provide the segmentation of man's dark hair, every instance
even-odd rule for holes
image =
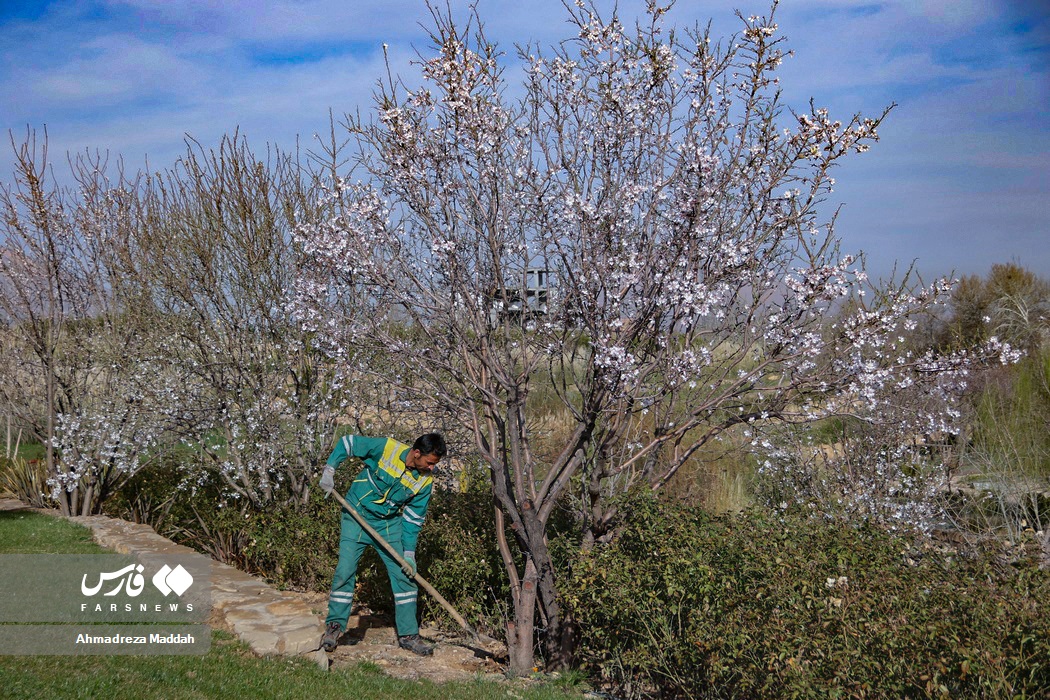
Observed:
[[[440,433],[428,433],[417,438],[411,449],[418,450],[423,455],[435,455],[442,459],[446,454],[447,450],[445,441],[443,437]]]

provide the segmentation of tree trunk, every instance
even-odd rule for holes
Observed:
[[[53,345],[46,363],[46,400],[47,410],[46,443],[45,447],[46,453],[46,473],[58,482],[58,476],[54,450],[54,442],[56,425],[56,406],[53,349]],[[58,499],[62,516],[76,515],[75,511],[71,511],[68,494],[63,490]],[[51,337],[49,330],[48,340]]]
[[[555,670],[562,670],[568,667],[572,654],[572,648],[565,648],[565,642],[571,642],[571,638],[564,637],[562,630],[562,620],[555,579],[554,567],[547,544],[546,523],[542,521],[534,505],[528,500],[522,507],[523,521],[525,525],[531,559],[535,572],[539,608],[544,624],[543,642],[548,666]]]
[[[511,675],[522,676],[533,672],[535,665],[534,654],[535,626],[534,622],[537,602],[537,569],[531,558],[526,564],[520,587],[512,594],[514,614],[513,619],[507,623],[507,638],[509,661],[509,671]]]

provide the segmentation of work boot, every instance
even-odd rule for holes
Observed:
[[[342,633],[342,627],[338,622],[332,622],[327,623],[321,645],[323,650],[327,652],[334,651],[338,645],[338,640]]]
[[[398,640],[398,644],[400,648],[408,650],[418,655],[425,656],[429,656],[433,654],[434,647],[425,643],[417,633],[413,635],[399,636]]]

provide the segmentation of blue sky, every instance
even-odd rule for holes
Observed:
[[[845,251],[865,251],[872,273],[885,277],[896,263],[906,266],[915,259],[922,275],[983,274],[996,262],[1016,262],[1050,279],[1050,4],[1045,0],[892,0],[783,0],[776,19],[795,54],[781,72],[787,104],[802,109],[810,98],[844,121],[855,112],[877,113],[892,101],[898,104],[880,131],[883,142],[839,168],[830,204],[842,205],[837,227]],[[424,0],[66,0],[25,2],[0,0],[0,128],[21,140],[27,126],[48,131],[52,160],[64,166],[64,153],[91,149],[122,156],[128,168],[166,169],[183,150],[186,133],[208,147],[238,127],[258,153],[270,142],[283,148],[310,147],[315,133],[325,133],[329,115],[369,109],[374,82],[384,73],[381,45],[387,42],[394,70],[406,72],[415,49],[426,49]],[[478,0],[490,36],[512,54],[514,43],[556,41],[567,34],[561,0]],[[669,15],[678,25],[711,20],[717,36],[737,30],[734,7],[746,14],[767,14],[767,2],[680,0]],[[0,149],[0,180],[10,181],[12,157],[7,142]],[[639,16],[643,0],[620,0],[621,17]],[[448,0],[458,12],[468,3]]]

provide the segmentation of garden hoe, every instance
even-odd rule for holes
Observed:
[[[455,620],[470,636],[472,640],[479,644],[488,645],[499,644],[496,640],[484,635],[480,635],[446,599],[407,562],[391,544],[384,539],[346,500],[333,489],[331,493],[341,505],[361,526],[394,560],[406,573],[412,571],[414,580],[447,610]]]

